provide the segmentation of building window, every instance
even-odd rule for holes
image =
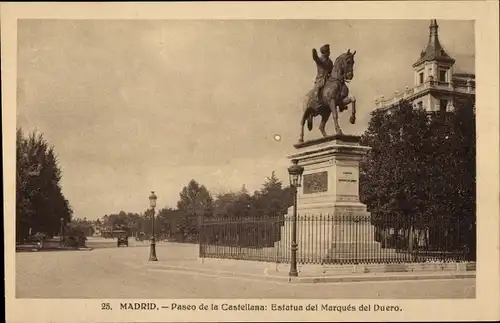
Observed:
[[[423,101],[421,101],[417,103],[417,107],[420,109],[423,109]]]
[[[440,82],[446,82],[446,70],[440,70],[439,79]]]
[[[448,102],[447,100],[441,100],[439,101],[440,103],[440,111],[446,111],[447,109],[446,110]]]
[[[419,74],[419,84],[423,84],[424,80],[424,73],[422,72],[420,73]]]

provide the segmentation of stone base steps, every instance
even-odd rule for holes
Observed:
[[[456,272],[475,272],[476,263],[464,262],[451,262],[447,263],[439,262],[426,262],[424,263],[394,263],[372,264],[350,264],[334,265],[326,264],[322,265],[318,264],[298,264],[298,270],[301,275],[339,275],[357,273],[371,273],[375,274],[384,273],[413,272],[447,272],[451,273]],[[279,264],[276,270],[279,271],[285,271],[289,269],[289,264]]]

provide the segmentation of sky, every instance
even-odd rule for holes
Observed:
[[[353,81],[349,85],[350,91],[357,99],[357,118],[355,126],[348,122],[350,110],[340,116],[340,126],[346,134],[362,134],[367,126],[376,96],[389,97],[413,83],[413,64],[427,44],[430,20],[79,20],[18,20],[18,79],[17,126],[26,131],[39,130],[55,148],[63,175],[61,185],[76,217],[94,219],[123,210],[127,212],[142,212],[148,207],[150,190],[156,191],[159,207],[175,207],[181,190],[192,178],[206,186],[213,194],[242,188],[243,183],[250,192],[260,188],[273,171],[287,185],[288,155],[292,154],[300,132],[300,122],[305,94],[311,89],[316,71],[311,51],[326,43],[330,44],[333,60],[348,49],[357,50]],[[449,55],[456,59],[455,72],[474,73],[474,25],[472,21],[438,21],[440,41]],[[305,140],[320,137],[317,118],[312,132],[306,132]],[[332,135],[333,124],[330,119],[326,131]],[[274,139],[277,133],[282,140]]]

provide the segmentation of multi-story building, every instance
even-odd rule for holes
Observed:
[[[413,103],[415,107],[423,108],[430,113],[445,111],[453,111],[456,100],[462,98],[469,98],[475,95],[475,74],[470,74],[454,73],[455,60],[446,52],[439,41],[437,21],[433,19],[430,24],[429,31],[429,40],[426,48],[421,53],[417,61],[413,64],[414,76],[414,86],[410,88],[408,86],[403,92],[395,92],[394,96],[387,98],[382,97],[375,100],[376,108],[379,109],[389,110],[394,107],[403,99]]]

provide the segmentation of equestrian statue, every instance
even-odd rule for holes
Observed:
[[[330,49],[328,43],[320,48],[321,56],[318,56],[316,49],[312,49],[312,55],[317,67],[317,74],[313,89],[309,91],[306,98],[306,102],[301,122],[301,131],[299,143],[304,142],[304,126],[307,120],[307,128],[311,132],[313,124],[313,118],[317,116],[321,116],[321,120],[319,128],[324,138],[327,136],[325,129],[326,123],[331,114],[333,118],[336,135],[342,135],[342,131],[338,122],[338,111],[342,112],[347,109],[348,104],[352,104],[352,114],[349,120],[351,124],[355,124],[356,114],[355,100],[354,96],[349,97],[349,90],[346,84],[350,82],[354,76],[353,70],[355,51],[351,53],[350,49],[345,53],[341,54],[333,63],[330,58]]]

